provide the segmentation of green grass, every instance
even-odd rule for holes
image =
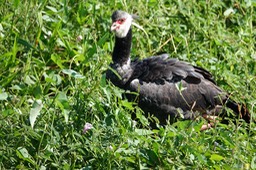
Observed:
[[[104,73],[111,61],[111,54],[114,43],[114,36],[110,33],[111,15],[114,10],[121,9],[141,16],[136,22],[142,26],[148,34],[148,39],[143,31],[133,28],[134,33],[132,55],[134,57],[146,58],[159,52],[168,52],[171,56],[205,68],[213,74],[219,86],[229,92],[236,101],[246,104],[251,113],[255,118],[256,106],[256,48],[255,44],[256,32],[256,0],[238,1],[219,1],[215,0],[205,1],[187,0],[153,1],[121,1],[101,2],[89,0],[80,1],[66,0],[59,1],[51,0],[32,1],[26,0],[14,0],[4,1],[0,8],[0,161],[0,169],[256,169],[256,151],[255,122],[248,127],[243,122],[238,126],[231,123],[227,125],[218,124],[215,128],[200,133],[200,126],[205,123],[202,119],[195,121],[182,121],[154,130],[150,130],[147,120],[140,109],[132,103],[122,99],[123,91],[106,82]],[[94,127],[83,134],[84,124],[88,122]],[[131,113],[136,113],[138,121],[137,125],[131,118]]]

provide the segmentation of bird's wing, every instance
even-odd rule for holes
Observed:
[[[157,110],[170,114],[177,115],[177,110],[175,113],[175,109],[180,108],[184,114],[189,113],[186,111],[207,111],[207,109],[213,109],[217,105],[221,103],[225,97],[225,95],[221,89],[217,87],[211,77],[211,74],[205,70],[188,64],[188,63],[180,61],[177,59],[168,59],[168,57],[164,55],[160,55],[162,56],[148,58],[137,63],[134,67],[134,71],[129,84],[129,89],[133,91],[137,91],[140,95],[140,104],[142,107],[145,106],[143,110],[150,109],[149,111],[156,109],[155,112],[159,112]],[[186,118],[192,118],[191,115]]]
[[[201,68],[193,66],[187,63],[174,58],[168,59],[168,55],[166,54],[161,54],[163,55],[155,56],[151,57],[138,62],[134,65],[134,71],[132,77],[131,75],[131,80],[138,78],[139,80],[147,82],[153,82],[159,84],[163,83],[164,81],[173,82],[177,82],[181,80],[184,80],[191,83],[199,83],[202,79],[206,79],[214,83],[215,84],[214,80],[212,79],[212,75],[207,71]]]
[[[182,80],[177,83],[166,82],[163,84],[158,84],[149,82],[145,82],[138,79],[134,79],[130,84],[130,90],[139,92],[139,103],[140,107],[142,107],[144,111],[154,113],[162,113],[162,117],[166,114],[171,115],[171,117],[175,117],[179,114],[183,114],[186,119],[193,119],[195,115],[187,113],[193,113],[189,111],[198,111],[203,113],[207,113],[214,109],[218,105],[222,103],[223,99],[225,99],[225,95],[222,90],[212,83],[204,79],[200,83],[196,84],[187,83],[186,81]]]

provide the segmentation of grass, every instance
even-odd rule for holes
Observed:
[[[231,123],[227,125],[219,124],[214,128],[200,133],[200,126],[205,123],[202,119],[195,121],[182,121],[154,130],[150,130],[147,119],[138,107],[122,98],[123,91],[106,82],[104,73],[111,61],[111,54],[114,43],[114,37],[109,30],[111,22],[110,18],[113,11],[117,9],[122,9],[141,16],[136,22],[140,24],[148,34],[148,39],[143,31],[133,28],[134,33],[132,55],[134,57],[146,58],[159,52],[168,52],[171,56],[205,68],[213,74],[219,86],[229,92],[234,100],[246,104],[254,119],[256,110],[256,53],[255,39],[256,15],[255,11],[256,5],[255,0],[239,1],[198,1],[194,0],[178,1],[133,1],[114,1],[108,2],[63,0],[59,1],[52,0],[30,1],[12,0],[14,1],[3,1],[4,5],[0,7],[0,136],[0,169],[256,169],[256,150],[255,123],[250,124],[248,128],[244,122],[238,126]],[[85,123],[91,123],[93,128],[83,133]],[[136,113],[139,124],[131,119],[131,113]]]

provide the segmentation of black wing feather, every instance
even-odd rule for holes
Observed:
[[[160,82],[164,81],[173,82],[177,82],[183,79],[189,81],[191,82],[189,83],[198,83],[200,82],[202,78],[206,79],[214,83],[215,84],[214,80],[212,79],[212,75],[207,71],[201,68],[194,66],[191,65],[186,62],[180,61],[179,60],[174,58],[168,59],[168,54],[162,54],[162,55],[150,57],[141,61],[136,61],[133,65],[133,69],[134,71],[132,77],[131,75],[131,79],[135,79],[137,78],[141,80],[141,81],[150,82]]]
[[[171,115],[171,117],[177,117],[179,114],[180,109],[185,119],[193,119],[196,115],[191,111],[201,111],[206,112],[207,109],[211,110],[217,105],[222,103],[226,96],[220,88],[216,86],[211,74],[207,71],[201,68],[193,66],[177,59],[168,59],[168,55],[161,55],[159,56],[154,56],[140,61],[136,61],[132,66],[134,70],[127,85],[127,89],[139,92],[140,96],[139,106],[143,108],[144,111],[153,112],[158,118],[162,119],[164,114]],[[183,89],[178,88],[179,84]],[[157,116],[159,113],[164,113],[161,115]]]

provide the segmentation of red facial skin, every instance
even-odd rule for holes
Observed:
[[[116,21],[116,22],[121,25],[125,20],[125,18],[122,18]]]
[[[122,18],[112,23],[111,29],[112,31],[117,30],[121,27],[119,26],[122,25],[125,21],[127,19],[124,18]]]

